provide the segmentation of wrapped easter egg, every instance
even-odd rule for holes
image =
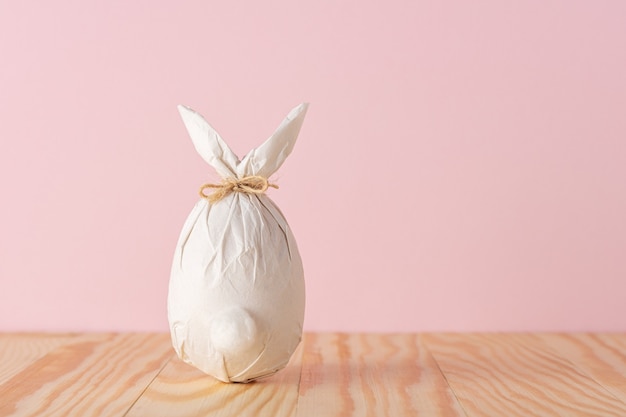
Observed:
[[[168,317],[174,350],[183,361],[224,382],[247,382],[271,375],[285,367],[301,339],[305,302],[304,274],[301,260],[294,237],[284,216],[265,191],[278,186],[269,180],[292,151],[305,116],[308,104],[304,103],[293,109],[270,138],[240,160],[201,115],[187,107],[179,106],[179,111],[197,152],[222,178],[221,183],[203,185],[200,190],[200,198],[186,220],[176,247],[171,273],[168,298]]]

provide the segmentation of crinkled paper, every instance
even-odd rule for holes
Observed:
[[[225,382],[245,382],[273,374],[285,366],[301,339],[305,301],[303,268],[295,240],[283,214],[267,195],[233,192],[214,204],[203,198],[198,201],[185,222],[176,249],[171,272],[168,300],[168,315],[174,348],[182,360]],[[308,104],[301,104],[292,110],[271,137],[257,148],[251,151],[240,161],[214,129],[199,114],[184,106],[178,107],[198,154],[224,178],[241,178],[254,175],[269,178],[282,164],[294,147]]]

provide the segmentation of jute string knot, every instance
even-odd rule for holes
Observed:
[[[199,191],[199,195],[203,198],[207,199],[210,203],[216,203],[233,192],[240,192],[252,194],[262,194],[270,187],[278,189],[278,185],[269,183],[266,177],[256,176],[248,176],[240,179],[234,178],[226,178],[222,180],[221,184],[215,184],[209,183],[202,185]],[[208,195],[203,192],[208,188],[216,189],[215,191]]]

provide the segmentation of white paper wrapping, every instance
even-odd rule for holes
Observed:
[[[168,300],[168,315],[173,345],[180,359],[225,382],[246,382],[273,374],[285,366],[301,339],[305,300],[303,267],[294,237],[282,213],[267,195],[233,192],[212,205],[204,198],[199,200],[185,222],[175,252],[171,273]],[[239,178],[256,175],[268,178],[280,167],[293,148],[308,106],[305,102],[293,109],[270,138],[260,146],[250,152],[240,161],[218,134],[199,114],[184,106],[179,106],[179,111],[199,155],[224,178]]]

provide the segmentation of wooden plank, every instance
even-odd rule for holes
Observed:
[[[626,334],[541,334],[536,335],[560,355],[569,360],[576,366],[591,377],[617,398],[626,404]]]
[[[626,416],[626,334],[428,334],[421,338],[413,334],[378,335],[374,334],[308,334],[287,368],[270,378],[249,384],[223,384],[174,358],[168,335],[128,334],[0,334],[0,416],[202,416],[341,416],[415,415],[438,416]]]
[[[0,384],[5,382],[35,361],[45,355],[52,350],[66,343],[76,336],[71,334],[19,333],[5,333],[0,335]]]
[[[172,359],[128,412],[127,417],[167,417],[218,416],[291,417],[295,415],[302,354],[302,344],[299,345],[287,367],[270,377],[247,384],[229,384],[221,382],[176,358]]]
[[[0,385],[0,416],[120,416],[124,414],[162,367],[173,354],[168,335],[160,334],[89,334],[76,338],[45,355]]]
[[[420,416],[461,416],[465,415],[429,353],[415,334],[395,334],[391,335],[369,334],[307,334],[303,359],[298,416]]]
[[[604,416],[621,417],[626,416],[626,405],[567,360],[554,352],[532,335],[521,334],[430,334],[423,337],[427,345],[469,417],[478,416],[551,416],[590,416],[599,417]]]

